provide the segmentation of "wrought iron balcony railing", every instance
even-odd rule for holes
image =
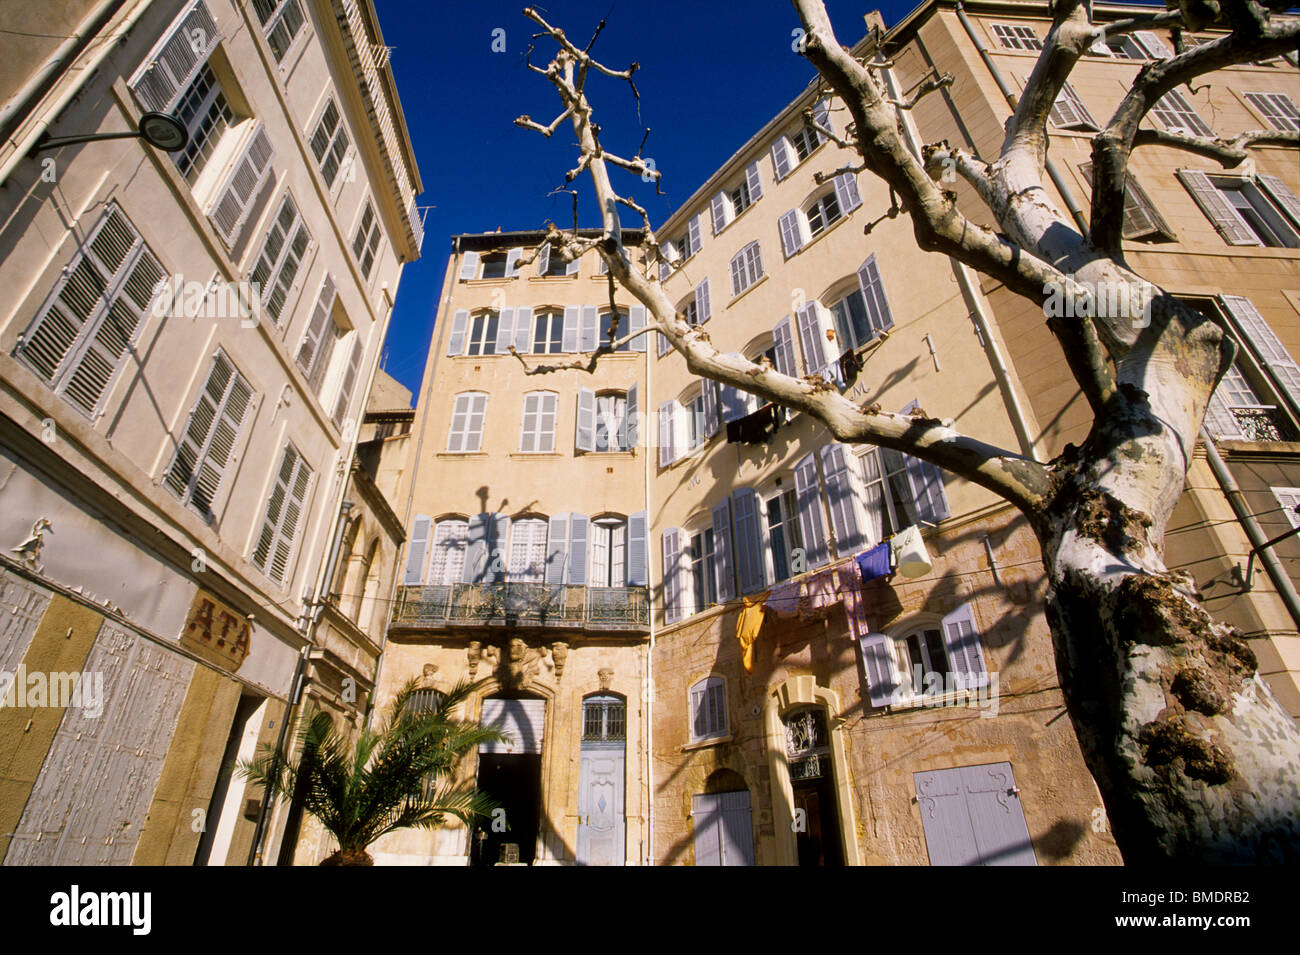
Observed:
[[[1276,406],[1232,406],[1230,410],[1240,429],[1246,436],[1246,440],[1262,442],[1291,441],[1295,439],[1289,422]]]
[[[501,583],[400,586],[392,624],[396,626],[428,627],[454,625],[481,626],[527,626],[612,629],[649,628],[649,593],[646,587],[605,588],[513,582]]]

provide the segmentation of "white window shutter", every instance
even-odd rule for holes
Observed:
[[[477,279],[479,273],[480,253],[472,251],[465,251],[463,255],[459,278],[464,281]]]
[[[403,581],[404,585],[422,585],[431,524],[431,519],[428,515],[416,514],[413,521],[411,535],[407,547],[407,561]]]
[[[201,68],[222,36],[205,3],[200,0],[174,20],[143,66],[131,79],[128,84],[146,110],[171,113],[181,94]]]
[[[718,431],[718,383],[710,379],[700,379],[704,421],[702,432],[707,437],[712,437]]]
[[[693,794],[692,799],[692,820],[694,855],[694,866],[722,866],[723,811],[722,806],[722,794]]]
[[[1213,393],[1207,406],[1203,423],[1210,436],[1216,440],[1233,439],[1245,439],[1246,436],[1225,398],[1221,387],[1217,387]]]
[[[784,254],[787,259],[793,255],[803,247],[805,241],[803,231],[800,227],[801,212],[795,208],[784,213],[779,217],[779,228]]]
[[[662,468],[671,464],[675,459],[674,439],[675,435],[675,422],[674,424],[676,401],[669,401],[661,404],[659,411],[659,463]]]
[[[1170,58],[1174,55],[1172,50],[1159,35],[1152,31],[1135,31],[1132,35],[1136,42],[1154,59],[1158,60]]]
[[[810,452],[794,466],[798,516],[809,567],[820,567],[829,560],[822,510],[821,497],[815,455]]]
[[[1179,169],[1176,173],[1180,180],[1192,195],[1197,204],[1229,245],[1262,246],[1261,241],[1246,224],[1213,184],[1207,175],[1199,170]]]
[[[660,333],[656,332],[656,338],[658,343],[657,347],[658,351],[658,357],[662,357],[673,348],[667,337]]]
[[[822,373],[827,364],[827,343],[823,339],[819,317],[814,302],[809,302],[797,310],[798,326],[806,376]]]
[[[662,533],[663,569],[663,582],[665,622],[670,624],[680,620],[683,615],[681,570],[680,561],[680,541],[681,533],[678,528],[669,528]]]
[[[629,323],[628,334],[634,334],[644,330],[646,323],[646,308],[643,304],[632,305],[629,311]],[[647,351],[646,335],[644,333],[630,342],[629,346],[632,351],[643,352]]]
[[[722,815],[721,838],[721,866],[754,866],[752,809],[748,790],[716,794],[721,802]]]
[[[253,391],[224,353],[215,356],[208,378],[192,410],[183,435],[165,479],[171,489],[194,506],[205,518],[210,517],[227,468],[231,462],[243,422],[252,405]]]
[[[485,512],[473,516],[468,520],[465,559],[462,574],[462,583],[479,583],[484,580],[490,557],[487,546],[487,535],[488,522],[494,516]]]
[[[1263,186],[1265,191],[1269,193],[1274,200],[1285,212],[1296,228],[1300,228],[1300,199],[1285,184],[1278,176],[1263,174],[1257,174],[1255,178],[1257,183]]]
[[[935,524],[948,517],[950,513],[942,478],[941,470],[937,466],[918,458],[904,454],[906,471],[912,490],[913,498],[920,520]]]
[[[773,328],[773,337],[775,357],[775,370],[780,373],[792,377],[797,376],[790,317],[786,316]]]
[[[763,194],[762,184],[758,161],[754,161],[746,167],[746,181],[750,197],[751,204],[761,198]]]
[[[690,254],[698,253],[701,249],[702,245],[702,228],[701,219],[702,213],[698,213],[689,219],[688,224],[688,234],[690,246]]]
[[[1102,37],[1098,37],[1092,41],[1089,50],[1090,53],[1102,56],[1113,58],[1113,54]]]
[[[967,602],[942,618],[945,644],[953,671],[965,687],[984,687],[989,681],[981,644],[971,605]]]
[[[694,298],[696,306],[697,324],[703,325],[711,318],[711,307],[709,281],[708,277],[704,277],[696,288],[694,294]]]
[[[352,398],[359,375],[361,360],[363,356],[364,348],[359,332],[354,332],[352,347],[336,400],[332,418],[337,427],[342,427],[344,418],[351,403]]]
[[[533,312],[531,307],[523,306],[516,309],[515,316],[515,339],[514,344],[517,352],[521,354],[529,354],[533,327]]]
[[[566,264],[566,275],[571,276],[579,274],[581,258],[579,257],[575,257]]]
[[[464,450],[477,453],[481,448],[485,419],[487,395],[482,393],[469,396],[469,409]]]
[[[594,352],[600,343],[598,339],[599,335],[599,317],[598,308],[593,305],[582,306],[581,329],[581,338],[580,351],[585,352]]]
[[[630,515],[628,519],[628,545],[626,578],[627,586],[649,586],[648,547],[648,511],[640,511]],[[611,582],[615,587],[620,584]]]
[[[658,273],[659,281],[662,282],[666,281],[671,275],[671,267],[667,261],[660,261],[658,268]]]
[[[751,488],[740,488],[733,492],[732,498],[733,516],[733,538],[735,546],[737,576],[741,592],[748,594],[762,589],[764,581],[762,562],[757,496]]]
[[[714,236],[718,234],[728,225],[728,201],[723,192],[717,192],[711,200],[711,214]]]
[[[520,272],[519,261],[523,256],[525,250],[521,247],[509,249],[507,253],[506,268],[506,277],[511,278],[518,277]]]
[[[569,552],[568,541],[569,513],[562,513],[550,517],[549,521],[545,581],[548,585],[559,586],[563,584],[565,579]]]
[[[847,172],[835,178],[834,183],[836,197],[842,213],[847,215],[862,204],[856,174]]]
[[[516,310],[512,307],[503,307],[499,313],[497,335],[494,345],[494,354],[508,354],[510,346],[514,343]]]
[[[1279,338],[1250,300],[1242,295],[1220,295],[1221,302],[1240,326],[1248,340],[1290,399],[1294,408],[1300,409],[1300,369]]]
[[[569,562],[565,583],[577,586],[585,586],[587,582],[589,536],[590,522],[586,514],[572,513],[569,522]]]
[[[625,408],[621,429],[622,433],[621,438],[623,447],[630,450],[639,446],[640,415],[639,410],[639,388],[638,383],[634,382],[629,387],[626,393]]]
[[[714,569],[717,594],[720,603],[725,603],[735,597],[735,579],[729,498],[725,498],[712,508],[712,526],[714,538]]]
[[[771,150],[775,181],[779,182],[785,178],[794,166],[794,151],[786,136],[780,136],[773,143]]]
[[[827,444],[820,452],[826,486],[828,508],[839,557],[847,557],[862,549],[865,543],[863,525],[858,509],[859,494],[854,473],[848,466],[848,454],[843,444]]]
[[[237,159],[227,180],[220,190],[208,213],[213,224],[227,246],[233,248],[241,233],[254,204],[255,199],[273,172],[272,163],[274,154],[266,128],[259,123],[241,154]]]
[[[462,355],[465,350],[465,343],[469,319],[469,312],[466,308],[454,311],[451,332],[449,336],[448,356]]]
[[[874,707],[883,707],[890,704],[899,686],[893,663],[891,638],[882,633],[863,633],[859,638],[859,645],[868,686],[870,703]]]
[[[595,393],[591,389],[579,388],[577,398],[577,413],[575,447],[578,450],[591,452],[595,450]]]
[[[831,124],[829,102],[825,97],[817,101],[813,107],[813,115],[815,123],[823,129],[833,132],[833,128]],[[816,130],[819,142],[823,142],[827,140],[827,136],[819,130]]]
[[[537,275],[542,276],[546,275],[550,264],[551,247],[549,243],[542,244],[537,260],[538,267],[537,270]]]
[[[328,330],[336,296],[336,288],[331,276],[326,274],[314,309],[296,357],[296,361],[300,369],[309,380],[314,379],[316,368],[322,349],[323,339]]]
[[[580,306],[566,306],[564,310],[564,319],[562,333],[562,351],[566,353],[575,353],[579,351]]]

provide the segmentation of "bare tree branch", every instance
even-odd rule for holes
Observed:
[[[1260,146],[1300,146],[1300,133],[1294,131],[1254,130],[1241,133],[1230,139],[1195,136],[1154,129],[1138,129],[1133,142],[1133,148],[1144,145],[1161,145],[1181,149],[1219,162],[1226,168],[1236,167],[1249,158],[1248,148]]]

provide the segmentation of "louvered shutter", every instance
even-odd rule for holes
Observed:
[[[537,276],[545,276],[549,270],[550,262],[551,248],[549,243],[544,243],[540,249],[537,260],[538,265]]]
[[[758,515],[757,497],[752,489],[742,488],[734,491],[732,496],[733,516],[733,540],[735,547],[737,574],[741,592],[746,594],[761,590],[764,581]]]
[[[516,351],[520,354],[527,354],[530,350],[531,337],[534,323],[533,311],[531,307],[524,306],[517,309],[515,316],[515,333],[514,344]]]
[[[750,197],[751,204],[755,202],[762,197],[763,193],[761,178],[758,161],[754,161],[746,167],[746,181]]]
[[[549,518],[545,580],[548,585],[558,586],[564,583],[567,568],[568,554],[568,536],[569,514],[563,513]]]
[[[772,144],[771,151],[775,181],[779,182],[787,176],[794,165],[794,151],[786,136],[780,136]]]
[[[1223,395],[1222,387],[1218,387],[1212,394],[1206,409],[1203,425],[1215,440],[1233,439],[1243,439],[1247,437]]]
[[[659,463],[662,468],[671,464],[675,459],[675,400],[661,403],[659,411]]]
[[[1214,185],[1207,175],[1199,170],[1179,169],[1176,173],[1183,185],[1187,188],[1202,211],[1228,243],[1232,245],[1259,246],[1263,243],[1245,223]]]
[[[829,101],[824,98],[815,103],[812,110],[815,123],[823,129],[834,132],[831,125]],[[815,130],[819,142],[823,142],[827,140],[827,136],[819,130]]]
[[[859,496],[856,492],[854,476],[848,465],[848,453],[842,444],[828,444],[820,452],[826,486],[828,507],[839,557],[847,557],[862,549],[865,543],[857,502]]]
[[[941,472],[937,466],[918,458],[904,454],[905,469],[912,491],[912,495],[920,520],[935,524],[948,517],[950,513],[943,484]]]
[[[885,294],[883,283],[874,253],[864,263],[857,272],[860,287],[868,313],[870,324],[875,331],[879,332],[893,327],[894,321]]]
[[[243,422],[252,403],[253,391],[223,353],[217,353],[205,385],[193,409],[165,479],[169,487],[206,517],[210,516],[226,470],[230,463]]]
[[[580,306],[566,306],[564,310],[564,318],[562,334],[562,351],[566,353],[575,353],[579,351]]]
[[[823,566],[829,559],[825,533],[815,455],[810,453],[798,462],[794,469],[798,516],[809,568]]]
[[[719,192],[714,195],[711,201],[711,213],[713,232],[715,236],[725,228],[729,221],[728,216],[727,199],[723,193]]]
[[[714,541],[714,570],[716,587],[719,603],[725,603],[735,597],[735,576],[730,511],[730,499],[724,499],[713,507],[711,512]]]
[[[646,323],[646,310],[645,305],[632,305],[629,312],[629,323],[628,334],[634,334],[644,330]],[[643,334],[630,342],[630,350],[644,353],[647,349],[646,340],[647,336]]]
[[[469,319],[469,311],[465,309],[459,309],[454,312],[451,331],[449,338],[448,355],[455,356],[463,354]]]
[[[717,383],[710,379],[700,379],[703,412],[704,421],[700,430],[708,439],[718,432],[718,400]]]
[[[801,214],[799,210],[789,210],[781,215],[779,219],[779,228],[785,257],[789,258],[803,247],[804,243],[803,231],[800,227]]]
[[[581,329],[581,352],[594,352],[599,345],[599,319],[598,308],[592,305],[582,306]]]
[[[272,172],[273,149],[265,127],[259,124],[209,210],[210,219],[227,246],[233,248],[252,210],[255,199]]]
[[[595,422],[596,404],[594,391],[586,388],[579,388],[577,396],[577,405],[575,447],[577,450],[591,452],[595,450]]]
[[[694,865],[699,866],[720,866],[722,862],[722,841],[723,819],[721,800],[721,794],[695,794],[692,798],[692,812],[694,855]]]
[[[489,754],[515,754],[540,755],[542,751],[546,701],[541,699],[513,699],[487,698],[483,700],[480,727],[496,729],[508,738],[506,742],[484,742],[479,745],[479,752]]]
[[[360,337],[360,332],[355,332],[353,338],[352,347],[346,367],[343,379],[337,396],[332,418],[336,427],[342,427],[343,421],[351,402],[359,374],[361,361],[364,349]]]
[[[466,281],[477,279],[478,275],[480,260],[480,253],[472,251],[466,251],[463,255],[459,278]]]
[[[662,282],[666,281],[671,275],[671,267],[669,263],[664,261],[660,261],[658,269],[659,281]]]
[[[587,582],[589,536],[590,522],[586,515],[575,513],[570,515],[569,538],[569,546],[570,558],[566,581],[569,585],[585,586]]]
[[[494,354],[508,354],[510,346],[514,343],[515,331],[515,321],[516,309],[509,307],[500,309],[498,321],[497,336],[494,345]]]
[[[506,277],[511,278],[518,277],[520,272],[519,261],[522,257],[524,253],[523,247],[510,248],[507,253],[506,266]]]
[[[677,527],[664,530],[662,537],[663,563],[663,578],[665,622],[671,624],[683,617],[681,571],[680,562],[680,540],[681,532]]]
[[[890,705],[899,686],[893,664],[891,639],[883,633],[862,633],[858,640],[868,687],[870,703],[874,708]]]
[[[1173,56],[1173,51],[1158,34],[1152,31],[1139,30],[1132,33],[1133,37],[1149,56],[1157,60],[1166,59]]]
[[[206,61],[222,36],[203,0],[198,0],[186,8],[170,25],[165,38],[146,61],[146,65],[132,77],[129,85],[146,110],[170,113],[185,90]]]
[[[628,521],[628,541],[626,581],[628,586],[647,586],[649,582],[648,547],[648,512],[642,511],[630,515]]]
[[[278,583],[284,583],[300,517],[302,513],[311,472],[294,446],[290,442],[286,446],[274,479],[263,522],[253,556],[253,563]]]
[[[731,422],[747,416],[750,412],[748,399],[750,395],[729,384],[719,384],[719,403],[723,422]]]
[[[506,579],[507,561],[507,542],[509,537],[510,519],[507,515],[496,513],[489,515],[490,519],[485,526],[487,531],[485,542],[486,561],[483,580],[490,583],[501,583]]]
[[[486,394],[474,394],[469,396],[468,410],[464,435],[464,451],[475,452],[481,448],[487,398]]]
[[[706,276],[696,287],[694,294],[694,300],[696,305],[697,323],[703,325],[711,318],[711,308],[709,280]]]
[[[754,866],[752,810],[749,791],[743,790],[717,794],[721,804],[721,866]]]
[[[959,685],[967,688],[987,686],[989,681],[979,636],[970,604],[963,604],[943,618],[943,628],[945,645],[954,675],[961,681]]]
[[[1296,227],[1300,229],[1300,199],[1285,184],[1279,177],[1265,174],[1257,174],[1255,179],[1284,211]]]
[[[701,213],[697,213],[688,220],[688,238],[690,246],[690,254],[698,253],[701,249],[702,245],[702,234]]]
[[[1300,368],[1290,355],[1281,341],[1249,299],[1243,296],[1220,295],[1221,301],[1242,329],[1245,335],[1292,403],[1292,407],[1300,414]]]
[[[639,446],[639,384],[634,382],[628,389],[626,395],[624,416],[621,426],[622,433],[621,440],[623,448],[630,450]]]
[[[1096,124],[1081,100],[1070,85],[1066,83],[1062,87],[1053,105],[1051,112],[1051,122],[1059,128],[1068,129],[1082,127],[1097,129]]]
[[[841,211],[845,216],[862,204],[856,175],[850,172],[836,177],[834,181],[835,194]]]
[[[827,366],[826,348],[815,303],[809,302],[796,311],[804,363],[805,374],[814,375],[822,372]]]
[[[482,513],[470,517],[467,527],[465,561],[462,573],[462,583],[481,583],[485,578],[489,557],[487,546],[488,524],[493,515],[486,513]]]
[[[411,535],[407,547],[407,561],[403,581],[404,585],[410,586],[422,584],[426,561],[428,544],[432,522],[428,515],[416,514],[412,523]]]
[[[661,357],[671,350],[673,349],[667,337],[660,333],[656,332],[656,336],[658,344],[658,357]]]
[[[297,354],[296,361],[300,369],[310,382],[314,382],[321,355],[323,339],[329,327],[336,295],[336,288],[331,276],[326,274],[317,301]]]
[[[792,377],[797,375],[794,352],[790,317],[786,316],[773,328],[773,338],[775,358],[775,370],[780,373]]]

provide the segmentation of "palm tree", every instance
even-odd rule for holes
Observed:
[[[401,688],[386,721],[377,731],[366,727],[352,743],[336,730],[325,712],[310,713],[300,734],[297,760],[278,747],[264,745],[255,760],[240,762],[239,773],[269,791],[273,800],[281,796],[300,798],[303,810],[316,818],[337,840],[340,848],[320,865],[374,865],[366,848],[384,834],[402,828],[434,828],[444,824],[449,814],[469,825],[475,816],[486,815],[498,804],[468,784],[454,785],[449,781],[461,757],[482,743],[507,741],[502,732],[451,718],[451,711],[485,683],[461,682],[448,692],[418,691],[414,679]]]

